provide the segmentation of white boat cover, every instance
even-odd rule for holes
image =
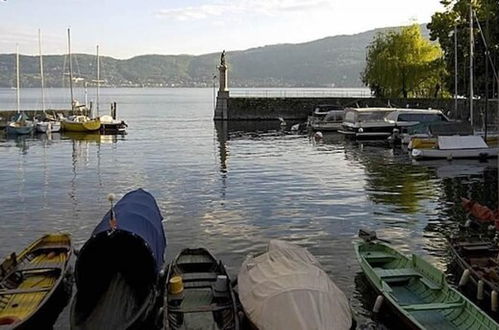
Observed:
[[[243,264],[238,276],[239,297],[246,313],[251,322],[261,330],[279,329],[288,330],[310,329],[339,330],[349,329],[352,325],[352,316],[348,301],[343,292],[332,282],[315,257],[304,248],[279,240],[271,240],[266,253],[253,257],[248,257]]]
[[[468,136],[459,136],[438,136],[438,143],[439,149],[443,150],[454,149],[469,149],[488,148],[488,146],[485,142],[481,136],[470,135]]]

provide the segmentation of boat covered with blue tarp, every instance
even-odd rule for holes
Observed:
[[[71,329],[126,329],[143,328],[149,326],[158,305],[160,276],[164,263],[166,240],[162,223],[163,217],[153,196],[142,188],[128,193],[105,215],[79,253],[75,266],[75,275],[77,291],[71,310]]]

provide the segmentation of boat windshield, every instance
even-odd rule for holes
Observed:
[[[324,121],[342,121],[343,119],[343,111],[339,111],[335,110],[336,111],[329,111],[324,118]]]
[[[414,113],[409,113],[403,114],[404,113],[398,115],[398,121],[407,122],[426,122],[441,121],[445,121],[445,118],[440,114],[428,114],[420,113],[422,114]]]
[[[370,112],[358,113],[358,120],[359,122],[372,121],[376,121],[383,120],[386,114],[390,112],[382,111],[372,111],[374,112]]]

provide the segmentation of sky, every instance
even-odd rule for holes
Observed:
[[[353,34],[377,28],[429,22],[432,14],[444,9],[438,0],[246,0],[34,0],[0,0],[0,53],[14,53],[18,43],[20,54],[38,54],[38,28],[42,35],[43,54],[61,54],[67,52],[67,28],[71,28],[71,45],[73,53],[94,53],[98,43],[101,54],[123,59],[146,54],[189,54],[196,55],[215,52],[245,49],[280,43],[299,43],[342,34]]]

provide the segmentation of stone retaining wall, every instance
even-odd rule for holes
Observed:
[[[426,109],[430,108],[443,110],[446,114],[450,111],[451,118],[464,120],[469,117],[469,103],[467,99],[458,99],[458,104],[457,111],[454,110],[454,99],[391,99],[369,98],[323,98],[309,97],[269,98],[247,97],[230,97],[228,100],[227,120],[233,121],[244,120],[276,120],[279,118],[286,120],[294,120],[305,121],[317,104],[334,104],[346,107],[386,107],[388,106],[406,108],[404,107]],[[485,100],[474,100],[474,119],[475,125],[480,126],[483,122],[482,114],[484,113],[485,105]],[[497,100],[489,100],[489,109],[487,122],[491,124],[495,123],[498,111],[498,104]],[[215,118],[215,120],[222,118]]]

